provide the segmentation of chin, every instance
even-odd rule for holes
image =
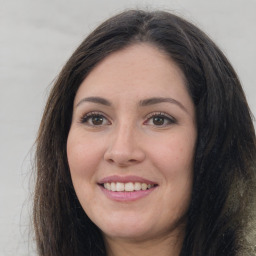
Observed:
[[[139,218],[137,218],[130,216],[130,217],[126,215],[125,218],[123,215],[118,221],[118,218],[111,219],[111,220],[95,224],[102,230],[103,234],[107,236],[107,237],[124,239],[135,240],[145,239],[146,236],[147,238],[147,234],[150,234],[152,230],[152,225],[151,227],[150,222],[152,223],[152,219],[149,223],[146,222]]]
[[[128,240],[133,241],[135,240],[136,241],[148,240],[149,238],[148,234],[150,234],[150,233],[146,228],[138,227],[134,228],[120,229],[120,227],[116,227],[118,228],[114,228],[106,230],[105,232],[103,231],[104,236],[114,239]]]
[[[186,215],[181,216],[178,218],[171,218],[167,220],[163,221],[162,218],[155,218],[151,216],[140,216],[132,214],[124,214],[120,216],[115,215],[115,217],[107,219],[101,219],[96,225],[100,228],[103,233],[104,237],[112,239],[118,239],[138,242],[149,241],[158,237],[166,237],[183,232],[186,225],[187,220]]]

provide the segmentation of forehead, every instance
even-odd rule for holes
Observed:
[[[182,97],[188,94],[185,84],[185,78],[183,73],[173,60],[165,53],[154,46],[144,43],[136,44],[111,54],[101,61],[88,75],[82,83],[77,93],[75,103],[85,96],[100,96],[109,98],[117,96],[122,96],[134,98],[145,97],[161,97],[172,94],[168,96]]]

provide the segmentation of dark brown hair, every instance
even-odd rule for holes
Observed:
[[[244,94],[237,76],[227,59],[215,44],[198,28],[181,18],[169,13],[160,11],[148,12],[137,10],[129,10],[111,18],[102,24],[85,39],[67,62],[56,81],[48,99],[38,134],[36,155],[37,177],[34,200],[34,227],[39,256],[76,255],[105,255],[104,243],[100,231],[89,219],[79,203],[74,190],[67,161],[66,144],[71,122],[74,97],[81,83],[92,69],[103,59],[111,53],[137,43],[147,43],[152,44],[165,52],[181,69],[185,75],[188,89],[196,107],[198,138],[195,157],[193,190],[191,203],[188,213],[188,224],[182,250],[180,255],[187,256],[220,256],[253,255],[253,243],[250,244],[249,226],[253,224],[255,202],[256,150],[255,133],[250,112]]]

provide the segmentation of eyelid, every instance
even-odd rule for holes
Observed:
[[[111,123],[110,118],[104,113],[100,111],[91,111],[87,113],[82,115],[79,120],[80,123],[84,123],[84,124],[86,123],[86,119],[94,116],[101,116],[107,120],[110,125]]]
[[[156,111],[158,112],[153,112],[147,115],[146,115],[144,119],[147,119],[142,123],[146,125],[147,125],[147,121],[148,123],[150,119],[154,117],[159,116],[166,118],[169,122],[169,123],[162,126],[162,127],[177,123],[177,119],[172,116],[171,115],[164,112]],[[95,125],[90,124],[88,124],[86,119],[89,119],[90,117],[97,116],[101,116],[105,119],[106,119],[108,123],[107,125],[109,125],[112,123],[110,118],[104,113],[100,111],[91,111],[87,113],[82,115],[79,120],[80,123],[85,124],[87,123],[89,127],[90,126],[94,126]],[[104,125],[100,125],[98,126],[103,126],[107,124],[102,124]],[[160,129],[160,126],[159,127]]]
[[[173,123],[177,123],[176,117],[175,119],[173,116],[172,116],[164,112],[153,112],[149,114],[145,117],[146,121],[145,120],[144,124],[149,121],[149,119],[153,118],[151,117],[159,116],[164,117],[170,120],[172,124]]]

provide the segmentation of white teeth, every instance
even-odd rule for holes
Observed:
[[[126,191],[134,191],[134,184],[131,182],[127,183],[126,182],[124,188],[125,190]]]
[[[111,191],[116,191],[116,185],[113,181],[111,184],[110,190],[111,188]]]
[[[111,190],[111,184],[109,183],[105,183],[107,184],[106,188],[109,190]],[[104,185],[105,185],[105,184],[104,183]]]
[[[133,183],[133,182],[124,183],[118,182],[112,182],[110,183],[104,183],[104,188],[110,191],[116,192],[114,191],[120,192],[125,191],[130,192],[142,190],[146,190],[151,188],[155,185],[143,183],[137,182]]]
[[[116,185],[116,191],[120,192],[123,191],[124,191],[125,185],[124,187],[124,183],[117,182]]]
[[[147,184],[146,183],[142,183],[141,188],[142,186],[142,190],[146,190],[147,188]]]
[[[111,184],[109,183],[104,183],[104,188],[108,190],[111,190]]]
[[[141,183],[137,182],[135,182],[134,187],[134,188],[136,191],[141,190]]]

